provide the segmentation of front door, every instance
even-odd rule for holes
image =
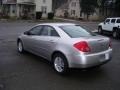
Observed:
[[[37,26],[31,29],[31,30],[26,33],[28,34],[25,34],[23,39],[25,39],[23,41],[25,42],[23,42],[26,49],[31,52],[38,53],[38,49],[37,51],[38,47],[39,47],[41,46],[37,46],[39,41],[40,33],[42,29],[42,26]]]
[[[110,19],[106,19],[104,25],[103,26],[103,30],[109,31],[110,29]]]

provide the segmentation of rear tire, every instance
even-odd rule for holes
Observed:
[[[103,34],[103,31],[101,26],[98,27],[98,32],[99,34]]]
[[[113,38],[117,39],[119,36],[119,34],[117,30],[118,29],[112,31],[114,32],[112,34]]]
[[[53,58],[53,65],[54,69],[58,74],[62,74],[62,75],[67,73],[68,71],[68,63],[66,57],[62,54],[58,53],[54,55]]]

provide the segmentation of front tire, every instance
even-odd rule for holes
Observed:
[[[24,51],[23,44],[21,40],[19,40],[17,44],[17,48],[19,53],[24,53]]]
[[[103,34],[103,31],[101,26],[98,27],[98,32],[99,34]]]
[[[65,56],[59,53],[58,53],[54,55],[53,58],[53,66],[55,71],[60,74],[64,74],[68,72],[68,64],[67,60]]]

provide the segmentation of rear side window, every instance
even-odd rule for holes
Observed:
[[[51,30],[51,36],[54,36],[59,37],[58,33],[54,30]]]
[[[110,22],[110,19],[106,19],[105,23],[106,21],[106,23]]]
[[[93,33],[88,31],[77,25],[67,25],[65,26],[60,26],[61,29],[72,38],[86,37],[92,36],[96,36],[97,35]]]
[[[111,23],[115,23],[116,19],[112,19],[111,22]]]
[[[117,19],[117,23],[120,23],[120,19]]]
[[[49,26],[44,26],[44,27],[41,33],[42,36],[54,36],[59,37],[59,35],[53,27]]]

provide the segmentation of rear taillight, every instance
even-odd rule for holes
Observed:
[[[110,39],[109,44],[109,48],[112,48],[112,43]]]
[[[89,47],[87,42],[86,41],[82,41],[80,42],[79,42],[75,44],[74,43],[74,47],[83,52],[90,52],[90,47]]]

